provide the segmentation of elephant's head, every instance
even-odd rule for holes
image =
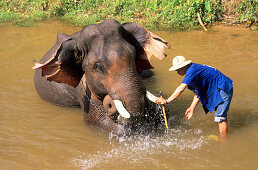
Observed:
[[[147,92],[139,76],[140,72],[145,69],[149,69],[153,68],[149,58],[153,55],[159,59],[165,58],[164,48],[168,48],[169,44],[166,41],[155,35],[142,26],[135,23],[126,23],[122,25],[115,20],[109,19],[99,24],[86,26],[83,30],[72,35],[59,34],[56,45],[47,53],[52,55],[41,64],[35,63],[34,69],[42,68],[42,74],[47,80],[59,83],[65,83],[76,88],[80,91],[81,100],[85,113],[85,121],[117,134],[121,134],[127,131],[128,126],[140,121],[144,115],[144,109],[146,106],[146,93],[150,99],[152,95]]]

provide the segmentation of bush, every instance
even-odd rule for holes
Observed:
[[[222,19],[223,10],[222,6],[225,5],[226,0],[148,0],[4,0],[6,1],[0,0],[0,20],[3,22],[14,21],[15,23],[28,22],[32,23],[41,21],[52,18],[59,18],[67,21],[75,25],[79,25],[83,26],[90,24],[98,23],[108,18],[114,18],[123,23],[126,22],[137,22],[144,25],[148,28],[165,29],[190,29],[198,27],[197,13],[199,13],[204,23],[212,23]],[[242,1],[238,7],[239,16],[241,21],[249,20],[253,22],[256,21],[257,11],[257,0],[245,0],[247,1]]]
[[[246,21],[252,23],[256,22],[258,13],[258,1],[256,0],[248,0],[244,1],[241,1],[238,7],[237,6],[237,10],[239,14],[240,23],[241,22]]]

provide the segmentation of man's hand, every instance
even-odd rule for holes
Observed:
[[[194,109],[190,107],[186,110],[185,115],[187,116],[185,117],[187,120],[191,119],[194,113]]]
[[[165,99],[161,97],[157,97],[156,101],[154,101],[158,104],[166,104],[166,103]]]
[[[186,117],[184,117],[188,120],[191,119],[194,113],[194,109],[195,109],[199,101],[200,100],[196,94],[195,94],[191,105],[186,111],[185,113]]]

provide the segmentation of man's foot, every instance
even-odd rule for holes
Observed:
[[[218,136],[216,135],[209,135],[207,138],[210,140],[217,142],[218,140]]]

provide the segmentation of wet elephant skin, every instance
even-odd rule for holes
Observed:
[[[146,90],[138,74],[144,70],[153,68],[150,61],[151,55],[161,60],[165,57],[164,49],[170,47],[166,41],[152,33],[142,26],[136,23],[129,23],[121,24],[113,19],[108,19],[99,24],[86,26],[82,30],[71,35],[60,33],[58,34],[56,43],[43,57],[39,63],[35,62],[35,67],[34,84],[37,92],[42,99],[60,106],[81,106],[84,113],[84,120],[86,124],[90,124],[118,135],[129,134],[135,124],[144,121],[146,109],[150,102],[146,99]],[[125,109],[129,112],[130,117],[126,117],[120,114],[114,104],[115,101],[120,101]]]

